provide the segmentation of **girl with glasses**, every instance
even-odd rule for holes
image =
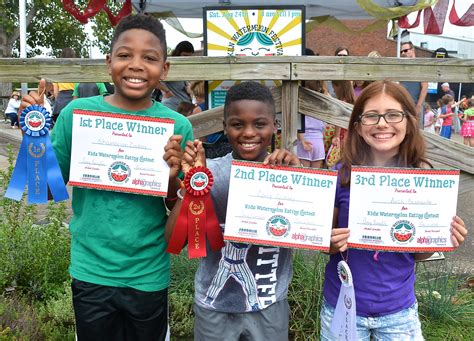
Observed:
[[[338,167],[339,175],[336,197],[330,252],[331,256],[326,268],[324,288],[324,300],[321,312],[321,340],[335,340],[330,328],[341,285],[337,270],[337,263],[344,259],[351,269],[355,291],[358,339],[395,340],[423,340],[415,295],[415,262],[430,257],[432,253],[415,253],[377,252],[365,250],[348,249],[347,242],[349,236],[348,221],[350,193],[350,175],[352,165],[386,167],[398,167],[421,168],[431,167],[425,156],[425,143],[417,126],[415,106],[407,91],[400,85],[387,81],[378,81],[371,84],[364,89],[354,105],[348,128],[346,144]],[[451,222],[453,246],[457,248],[465,239],[467,231],[462,220],[456,216]]]

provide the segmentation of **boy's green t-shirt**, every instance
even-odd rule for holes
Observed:
[[[148,196],[80,188],[74,187],[72,201],[73,216],[70,223],[71,243],[71,253],[70,274],[76,279],[100,285],[119,287],[130,287],[144,291],[156,291],[167,288],[169,284],[169,256],[165,251],[167,245],[164,238],[165,225],[167,217],[163,198]],[[167,118],[175,120],[174,134],[183,135],[182,149],[187,141],[193,139],[192,125],[185,117],[156,102],[146,110],[134,112],[128,111],[112,106],[105,101],[103,95],[75,100],[62,110],[51,134],[52,143],[65,181],[68,182],[71,154],[73,109],[80,109],[101,112],[109,112]]]

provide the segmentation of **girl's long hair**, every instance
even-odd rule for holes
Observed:
[[[399,147],[399,152],[394,158],[392,164],[398,167],[420,168],[426,165],[431,165],[425,156],[426,146],[422,135],[417,125],[416,112],[415,105],[410,95],[404,87],[396,83],[384,80],[374,82],[367,86],[361,93],[354,105],[349,124],[346,142],[342,152],[340,173],[341,171],[341,186],[349,186],[350,182],[350,174],[352,165],[372,165],[372,155],[371,148],[359,134],[356,127],[360,124],[360,116],[363,112],[367,101],[382,94],[386,94],[400,103],[406,115],[405,118],[407,122],[406,135]]]
[[[354,104],[355,100],[355,96],[354,91],[352,84],[352,82],[347,80],[335,80],[333,81],[332,82],[333,86],[336,97],[340,100],[350,104]]]

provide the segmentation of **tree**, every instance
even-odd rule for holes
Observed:
[[[27,28],[27,56],[31,57],[39,54],[46,50],[50,50],[50,55],[58,56],[62,47],[70,47],[74,49],[78,56],[86,57],[88,53],[87,45],[83,43],[87,40],[87,36],[82,25],[66,12],[63,8],[59,0],[34,0],[27,3],[27,14],[26,18]],[[0,57],[10,57],[19,55],[19,16],[18,12],[19,4],[19,0],[5,0],[0,2],[0,11],[5,14],[0,19]]]
[[[59,57],[62,47],[70,47],[75,50],[77,57],[89,57],[89,46],[99,46],[103,52],[113,31],[112,26],[108,23],[107,18],[102,12],[90,21],[96,21],[93,33],[99,40],[89,41],[83,25],[75,19],[63,8],[60,0],[27,0],[26,20],[27,28],[27,56],[32,57],[47,51],[49,55]],[[19,16],[18,12],[19,0],[0,0],[0,46],[0,57],[19,57]],[[11,84],[6,87],[0,86],[0,95],[7,96],[11,93]],[[80,9],[84,9],[88,0],[80,0],[75,2]],[[111,0],[110,9],[115,10],[117,5]]]

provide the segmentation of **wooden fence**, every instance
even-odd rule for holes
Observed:
[[[296,139],[298,112],[343,127],[347,127],[351,106],[336,99],[299,87],[299,81],[315,79],[328,80],[354,80],[358,79],[371,80],[389,79],[396,81],[424,81],[474,83],[474,61],[462,59],[409,59],[354,57],[347,58],[306,56],[304,57],[191,57],[169,58],[171,66],[167,80],[272,80],[282,83],[282,87],[274,92],[277,110],[282,112],[282,145],[290,148]],[[104,60],[76,59],[0,59],[0,82],[36,82],[43,77],[52,82],[94,82],[111,81]],[[428,148],[428,158],[449,167],[461,169],[460,195],[474,190],[474,149],[444,138],[423,132]],[[222,129],[223,112],[222,108],[216,108],[190,117],[196,137],[200,137]]]

